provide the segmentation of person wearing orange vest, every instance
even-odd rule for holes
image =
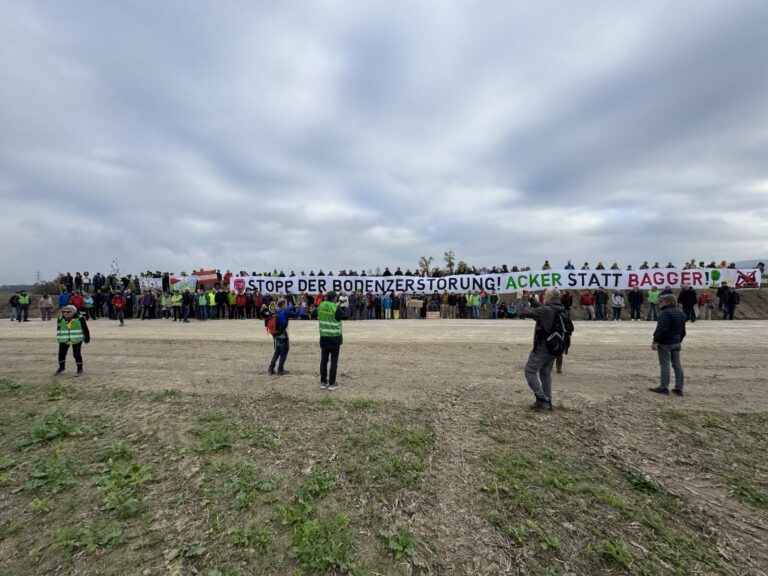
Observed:
[[[65,363],[68,350],[72,348],[77,368],[76,377],[83,376],[83,361],[81,351],[83,342],[90,343],[90,335],[85,317],[79,314],[76,307],[72,305],[67,305],[61,311],[61,315],[57,321],[57,339],[59,343],[59,347],[58,358],[59,366],[53,375],[58,376],[62,374],[65,370]]]

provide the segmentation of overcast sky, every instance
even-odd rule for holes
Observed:
[[[568,260],[638,265],[641,261],[740,260],[768,256],[768,1],[612,1],[337,1],[317,2],[0,0],[0,283],[34,282],[38,270],[45,280],[60,271],[108,271],[114,258],[126,272],[201,268],[323,270],[416,267],[422,254],[442,265],[445,250],[476,266],[563,264]]]

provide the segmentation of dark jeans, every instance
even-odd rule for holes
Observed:
[[[670,362],[675,374],[675,388],[682,391],[684,384],[684,373],[680,358],[681,344],[674,344],[668,345],[662,344],[658,344],[657,349],[660,367],[660,382],[659,387],[663,389],[668,389],[670,381]]]
[[[630,305],[631,309],[631,319],[634,320],[640,320],[641,314],[641,305],[639,304],[632,304]]]
[[[683,311],[686,317],[686,319],[692,323],[695,322],[696,318],[695,313],[695,305],[685,305],[687,306],[683,306]]]
[[[269,370],[271,371],[275,369],[277,363],[277,372],[283,372],[289,349],[289,338],[281,338],[273,337],[274,352],[269,365]]]
[[[596,316],[597,320],[605,320],[606,316],[605,305],[600,303],[596,303],[595,305],[596,309]]]
[[[82,356],[81,354],[82,342],[69,345],[71,344],[63,343],[59,343],[59,350],[58,354],[59,368],[63,370],[65,367],[65,362],[68,351],[71,346],[75,360],[77,365],[78,371],[82,370],[83,362]]]
[[[334,346],[330,347],[321,347],[320,378],[322,382],[331,385],[335,384],[336,381],[337,367],[340,350],[340,346]],[[330,358],[330,375],[328,372],[328,362]]]

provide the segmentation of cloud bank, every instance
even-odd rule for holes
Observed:
[[[236,270],[415,268],[421,255],[433,256],[439,265],[446,250],[477,266],[599,261],[637,264],[644,260],[738,260],[768,254],[768,68],[768,4],[760,0],[734,2],[645,2],[631,6],[607,2],[455,2],[191,3],[109,3],[77,1],[64,3],[0,1],[0,202],[1,283],[33,282],[38,270],[45,279],[65,270],[107,271],[116,257],[124,270],[184,270],[211,266]]]

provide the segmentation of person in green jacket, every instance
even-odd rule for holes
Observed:
[[[338,360],[341,346],[343,342],[342,331],[342,320],[347,319],[348,301],[345,296],[339,304],[336,303],[337,294],[333,291],[329,291],[317,310],[317,314],[320,337],[321,359],[320,364],[320,389],[332,391],[338,389],[340,385],[336,380]],[[327,367],[330,359],[330,373]]]
[[[58,358],[59,366],[53,375],[58,376],[62,374],[65,370],[65,363],[68,350],[72,349],[77,367],[76,377],[83,376],[83,361],[81,351],[83,342],[90,343],[90,335],[85,317],[79,314],[76,307],[72,305],[68,305],[61,309],[61,315],[57,320],[57,339],[59,343],[59,347]]]
[[[659,301],[661,293],[659,289],[654,285],[648,292],[647,296],[648,306],[646,321],[657,321]]]

